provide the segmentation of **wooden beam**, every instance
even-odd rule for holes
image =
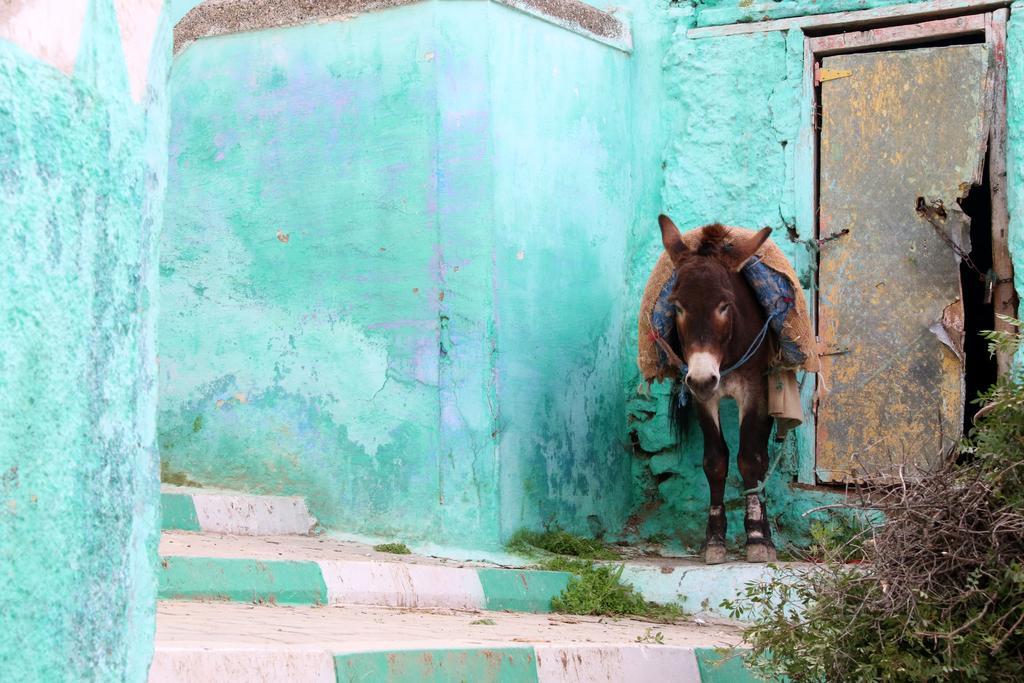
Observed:
[[[803,108],[795,151],[794,192],[798,238],[809,240],[812,245],[818,236],[817,215],[818,173],[817,100],[814,82],[814,59],[807,40],[805,38],[802,80],[802,98]],[[815,389],[812,404],[811,438],[812,442],[810,453],[798,452],[797,480],[802,484],[813,485],[817,483],[816,471],[817,437],[816,423],[820,396],[825,390],[826,377],[820,372],[814,375]],[[811,318],[817,341],[818,309],[817,290],[818,255],[816,250],[811,255],[814,280],[810,291],[811,303]]]
[[[866,10],[800,16],[774,20],[692,28],[687,31],[687,38],[704,38],[772,31],[788,30],[796,28],[824,32],[831,30],[849,29],[902,20],[922,21],[969,13],[977,13],[1009,6],[1012,0],[931,0],[931,1]]]
[[[985,34],[988,15],[977,14],[924,22],[914,24],[871,29],[854,32],[834,34],[807,39],[814,56],[819,57],[879,47],[891,47],[910,44],[931,39],[956,37],[976,33]]]
[[[1009,279],[1005,282],[997,282],[993,289],[994,329],[1009,332],[1015,331],[1015,327],[997,318],[1001,315],[1017,318],[1017,296],[1013,281],[1013,267],[1008,242],[1009,214],[1006,190],[1007,176],[1006,150],[1007,146],[1006,88],[1007,68],[1005,47],[1008,10],[1000,9],[987,16],[986,39],[992,50],[992,62],[994,71],[993,108],[989,142],[989,176],[991,204],[992,253],[993,270],[997,280]],[[1010,369],[1012,358],[1006,354],[997,354],[998,374],[1005,375]]]

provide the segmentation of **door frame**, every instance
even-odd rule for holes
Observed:
[[[819,61],[825,56],[891,47],[907,49],[938,40],[969,36],[982,37],[991,48],[993,57],[992,88],[992,115],[989,120],[988,140],[993,266],[998,278],[1012,278],[994,287],[994,329],[1012,331],[1012,327],[999,319],[998,315],[1017,316],[1016,294],[1012,280],[1013,270],[1007,238],[1009,219],[1006,189],[1007,174],[1006,155],[1006,27],[1009,11],[1004,5],[987,11],[966,9],[974,13],[938,18],[922,6],[917,22],[851,31],[849,23],[808,25],[800,27],[809,30],[820,29],[820,34],[804,37],[801,125],[795,151],[795,190],[797,227],[800,234],[810,236],[816,248],[824,237],[819,232],[819,136],[820,132]],[[815,430],[807,462],[803,460],[798,468],[798,484],[817,485],[817,397],[814,401]],[[812,318],[818,326],[817,252],[814,258],[815,272],[812,295]],[[912,22],[911,5],[888,8],[897,16]],[[1003,354],[997,357],[998,372],[1001,376],[1009,370],[1011,358]],[[821,378],[815,380],[821,387]]]

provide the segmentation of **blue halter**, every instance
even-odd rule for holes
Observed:
[[[720,373],[720,379],[724,378],[729,374],[743,366],[747,362],[755,355],[763,344],[768,332],[770,325],[774,319],[780,315],[780,312],[775,312],[768,316],[767,320],[746,351],[739,360]],[[688,392],[684,381],[682,388],[678,395],[678,403],[681,408],[686,405]],[[680,378],[684,378],[688,372],[688,367],[682,362],[679,367]]]

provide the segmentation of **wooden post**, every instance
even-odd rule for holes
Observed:
[[[991,46],[994,72],[993,108],[989,142],[989,174],[991,198],[992,257],[993,269],[997,280],[1011,279],[994,285],[993,296],[994,315],[993,329],[1010,332],[1015,331],[1015,327],[999,319],[1000,315],[1013,317],[1017,315],[1017,296],[1013,281],[1013,268],[1008,242],[1009,211],[1006,192],[1007,174],[1006,148],[1007,144],[1006,92],[1007,70],[1005,47],[1008,9],[999,9],[987,15],[986,30],[986,42]],[[998,373],[1001,377],[1009,371],[1012,360],[1007,354],[997,354]]]

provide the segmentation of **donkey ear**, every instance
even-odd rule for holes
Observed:
[[[683,243],[680,232],[672,220],[667,215],[661,214],[658,219],[661,231],[663,245],[673,263],[677,266],[680,261],[689,251],[685,244]]]
[[[739,272],[756,253],[768,238],[773,230],[769,227],[765,227],[750,237],[736,243],[730,251],[729,257],[733,271]]]

